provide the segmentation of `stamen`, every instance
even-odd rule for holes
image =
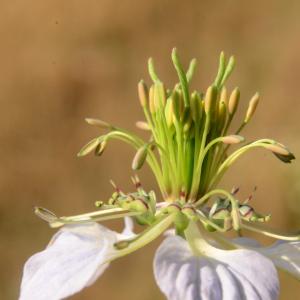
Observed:
[[[110,182],[113,187],[118,194],[125,196],[125,195],[122,191],[115,183],[113,180],[110,180]]]
[[[92,125],[100,128],[105,129],[113,130],[115,128],[112,125],[106,122],[99,119],[91,118],[86,118],[85,121],[90,125]]]
[[[136,123],[136,127],[138,127],[138,128],[143,130],[150,131],[151,129],[148,123],[141,121],[137,121]]]
[[[121,208],[115,208],[104,210],[96,211],[88,213],[77,215],[65,217],[58,217],[50,211],[44,208],[36,207],[35,210],[36,215],[49,223],[50,227],[55,228],[60,227],[67,224],[72,224],[85,223],[102,221],[120,218],[123,218],[127,216],[137,216],[141,214],[141,212],[135,211],[126,210]]]
[[[178,75],[183,93],[184,104],[186,108],[190,106],[190,100],[188,86],[188,81],[185,73],[184,72],[178,57],[177,49],[175,47],[172,51],[172,60]]]
[[[98,137],[93,139],[84,146],[82,148],[78,153],[77,156],[80,157],[85,156],[95,150],[97,146],[101,143],[101,138]]]
[[[214,86],[215,85],[219,88],[221,86],[221,82],[224,75],[226,64],[225,56],[223,50],[220,55],[219,62],[219,66],[216,78],[214,82]]]
[[[134,251],[135,251],[149,243],[155,239],[160,235],[171,225],[175,218],[175,213],[163,216],[155,222],[135,238],[123,240],[118,242],[114,244],[115,249],[118,250],[118,257],[126,255]]]
[[[239,192],[240,188],[238,187],[233,187],[231,191],[231,194],[234,195],[235,195]]]
[[[212,179],[209,187],[210,189],[217,184],[219,180],[229,167],[243,154],[250,150],[257,148],[265,148],[272,151],[274,153],[278,155],[284,155],[279,153],[280,150],[280,153],[287,153],[285,148],[278,143],[273,140],[267,139],[261,139],[242,147],[231,154],[221,165]],[[286,156],[289,160],[286,162],[291,162],[289,161],[295,157],[293,156]],[[273,151],[279,151],[277,153]]]
[[[143,165],[147,157],[149,144],[145,144],[141,148],[140,147],[136,153],[132,162],[132,168],[133,170],[137,170],[141,168]]]
[[[55,221],[57,218],[57,217],[54,213],[47,209],[42,207],[35,207],[34,209],[34,213],[39,217],[45,221],[50,223],[51,222]]]
[[[295,233],[293,234],[289,234],[283,233],[277,230],[269,229],[261,225],[244,221],[242,221],[241,226],[243,228],[252,231],[257,232],[270,237],[277,239],[285,240],[290,241],[299,241],[300,239],[300,232]]]
[[[190,83],[192,79],[196,69],[197,64],[197,60],[194,58],[193,58],[190,63],[186,74],[187,82]]]

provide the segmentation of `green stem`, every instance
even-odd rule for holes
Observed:
[[[196,159],[197,163],[196,164],[196,168],[194,169],[193,176],[193,181],[191,191],[191,198],[192,198],[196,197],[200,183],[201,178],[201,174],[202,154],[204,151],[207,137],[209,129],[210,123],[210,116],[209,112],[206,116],[205,120],[205,124],[200,148],[199,155]]]

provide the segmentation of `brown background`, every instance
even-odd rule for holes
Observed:
[[[232,0],[214,1],[131,1],[127,0],[69,1],[56,0],[32,1],[0,1],[0,101],[1,105],[0,118],[0,238],[0,299],[17,299],[23,263],[30,255],[44,248],[54,231],[33,215],[33,205],[41,205],[61,214],[79,213],[92,210],[94,200],[109,198],[111,188],[108,181],[112,178],[126,190],[130,188],[130,164],[133,152],[128,146],[115,142],[111,143],[101,159],[90,157],[79,160],[75,154],[82,144],[97,134],[97,130],[86,125],[82,120],[87,116],[94,116],[134,130],[134,122],[142,117],[136,94],[136,83],[142,78],[149,80],[146,70],[147,57],[153,56],[162,78],[170,85],[174,84],[175,74],[170,62],[170,50],[177,45],[185,66],[190,58],[197,57],[200,65],[193,86],[203,90],[214,79],[220,50],[236,56],[237,68],[229,83],[231,89],[237,84],[242,90],[242,103],[238,114],[241,119],[250,96],[259,90],[263,99],[253,122],[243,133],[249,138],[273,137],[290,146],[296,156],[300,156],[299,131],[300,97],[299,93],[300,77],[300,1],[236,1]],[[297,160],[291,165],[283,165],[268,153],[258,151],[243,157],[227,175],[222,184],[227,188],[238,184],[241,188],[241,195],[246,197],[256,184],[259,188],[252,203],[262,212],[272,212],[271,226],[287,229],[299,228],[300,203],[299,164]],[[97,283],[71,299],[163,299],[152,277],[152,257],[159,240],[132,255],[115,262]],[[299,282],[282,274],[282,299],[293,299],[300,291]],[[147,188],[153,188],[155,182],[148,170],[143,170],[140,175]]]

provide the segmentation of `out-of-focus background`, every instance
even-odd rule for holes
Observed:
[[[37,1],[0,1],[0,144],[0,299],[17,299],[23,264],[30,255],[44,248],[54,231],[33,214],[33,206],[38,205],[51,209],[62,216],[94,210],[93,201],[108,198],[112,192],[109,179],[113,179],[125,190],[132,190],[130,180],[133,152],[128,146],[115,142],[110,143],[102,158],[88,157],[79,160],[75,155],[83,144],[98,133],[97,129],[89,127],[83,120],[87,116],[98,117],[135,131],[134,123],[143,117],[137,98],[136,84],[142,77],[149,82],[146,65],[149,55],[154,58],[161,78],[171,87],[176,77],[170,58],[171,49],[177,45],[185,67],[192,56],[198,59],[199,67],[193,83],[193,87],[204,90],[215,76],[220,51],[235,55],[238,65],[227,87],[240,86],[242,99],[238,117],[242,119],[249,99],[257,90],[261,93],[262,101],[252,123],[243,133],[248,139],[272,137],[288,145],[296,155],[300,158],[300,100],[300,1],[233,1],[167,1],[163,0],[141,1],[128,0],[68,1],[51,0]],[[241,186],[241,197],[247,197],[255,186],[259,186],[252,203],[262,212],[272,212],[271,226],[288,230],[300,228],[300,163],[298,159],[290,165],[282,164],[269,153],[258,151],[243,157],[227,175],[222,184],[226,188]],[[145,248],[114,263],[97,283],[71,299],[164,299],[153,280],[152,259],[159,240]],[[293,299],[300,291],[299,282],[281,273],[281,299]],[[140,174],[145,187],[149,189],[155,187],[155,181],[146,167]],[[121,223],[108,223],[113,228],[121,228]]]

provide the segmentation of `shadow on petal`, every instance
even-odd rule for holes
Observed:
[[[235,250],[223,250],[215,248],[213,253],[210,246],[209,256],[200,255],[195,257],[191,251],[189,245],[184,239],[178,236],[169,236],[163,242],[157,250],[154,261],[154,273],[156,281],[162,291],[169,300],[198,300],[202,299],[213,300],[232,300],[249,299],[254,300],[258,299],[271,300],[278,298],[279,290],[279,283],[276,269],[270,260],[257,252],[243,249]]]
[[[275,265],[279,268],[300,280],[300,241],[295,241],[289,242],[280,240],[275,242],[274,244],[268,247],[261,247],[254,239],[237,238],[232,241],[236,244],[257,251],[272,260]]]
[[[46,249],[32,256],[25,264],[24,269],[21,287],[20,300],[29,300],[63,299],[78,292],[87,286],[91,285],[105,270],[109,264],[107,262],[113,254],[113,245],[117,240],[117,233],[110,230],[96,223],[91,223],[83,225],[69,225],[64,227],[55,234]]]

